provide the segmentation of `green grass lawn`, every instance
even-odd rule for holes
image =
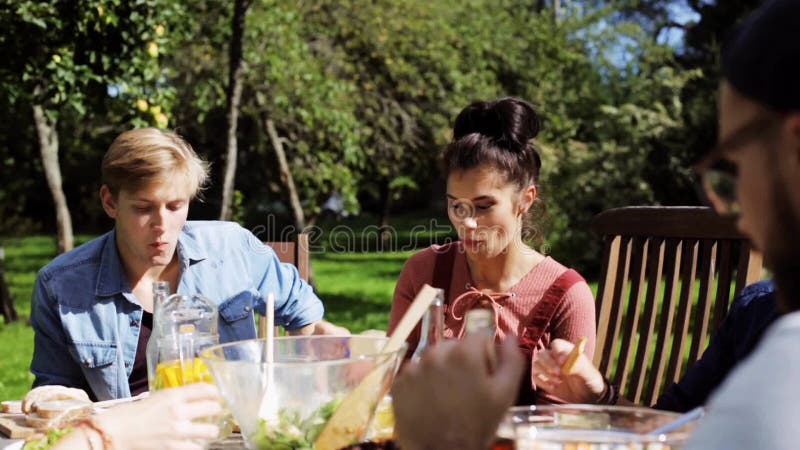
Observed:
[[[326,252],[312,255],[312,265],[318,293],[325,303],[327,319],[357,332],[369,329],[385,329],[388,319],[392,295],[396,281],[403,264],[412,251],[396,251],[379,253],[340,253]],[[33,378],[28,369],[33,349],[33,332],[27,321],[30,311],[30,299],[37,271],[56,255],[55,240],[51,237],[32,236],[23,238],[9,238],[1,241],[6,251],[6,274],[18,313],[23,317],[20,321],[10,324],[0,323],[0,339],[3,349],[0,361],[0,399],[20,398],[30,387]],[[79,236],[77,242],[85,242],[90,236]]]
[[[3,347],[3,355],[0,359],[0,399],[17,399],[22,397],[29,389],[34,376],[29,372],[28,368],[33,350],[33,329],[22,320],[14,323],[0,325],[0,341]]]
[[[412,252],[400,252],[335,254],[315,255],[312,259],[318,294],[325,304],[327,320],[347,327],[355,333],[369,329],[385,329],[388,322],[391,300],[397,278],[404,263]]]
[[[355,332],[371,329],[386,329],[392,296],[397,277],[406,259],[413,253],[407,241],[395,247],[395,251],[367,252],[360,249],[372,247],[376,241],[347,252],[339,252],[332,250],[329,238],[323,250],[312,254],[312,268],[318,294],[325,302],[326,318]],[[6,274],[17,309],[22,317],[20,321],[9,325],[0,323],[0,340],[3,344],[3,355],[0,359],[0,399],[20,398],[29,388],[32,378],[28,368],[33,348],[33,331],[27,324],[30,308],[30,298],[37,271],[56,255],[55,241],[52,237],[33,236],[22,238],[9,238],[1,241],[6,251]],[[445,235],[426,236],[417,245],[425,246]],[[80,236],[75,240],[82,243],[91,236]],[[598,289],[596,283],[590,283],[593,293]],[[617,359],[616,351],[611,358]],[[363,241],[362,236],[356,235],[358,239]]]

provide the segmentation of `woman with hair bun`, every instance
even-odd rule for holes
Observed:
[[[532,207],[537,200],[541,162],[534,140],[541,128],[541,119],[531,103],[515,98],[504,98],[499,100],[474,102],[461,111],[455,121],[452,140],[444,151],[442,162],[447,184],[448,216],[458,233],[459,241],[440,246],[434,245],[415,254],[406,262],[395,289],[388,332],[391,334],[419,290],[426,283],[445,290],[445,338],[463,337],[466,311],[476,308],[492,309],[495,317],[495,342],[499,344],[515,336],[525,357],[527,372],[521,383],[517,404],[547,403],[559,400],[538,391],[530,367],[538,351],[547,348],[552,340],[557,338],[575,342],[584,336],[587,340],[584,353],[591,359],[595,342],[595,321],[594,298],[587,284],[579,274],[531,248],[524,239],[530,235]],[[409,338],[409,356],[418,343],[419,331]]]

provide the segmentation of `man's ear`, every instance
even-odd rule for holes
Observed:
[[[537,197],[537,190],[534,185],[530,185],[522,191],[521,196],[521,200],[519,206],[519,213],[523,215],[529,211]]]
[[[110,190],[107,185],[103,184],[100,189],[100,197],[103,208],[109,217],[113,219],[117,219],[118,210],[117,201],[116,197]]]

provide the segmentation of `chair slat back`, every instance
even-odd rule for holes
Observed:
[[[716,330],[725,314],[731,298],[745,286],[760,279],[762,262],[760,254],[751,249],[749,242],[737,231],[733,222],[715,215],[708,207],[626,207],[605,211],[594,218],[592,228],[604,238],[603,271],[598,287],[597,302],[598,336],[594,363],[606,377],[619,386],[623,396],[637,403],[653,404],[667,384],[678,380],[689,364],[699,358],[706,346],[710,335]]]
[[[294,241],[277,241],[265,242],[265,244],[271,247],[278,257],[281,262],[291,264],[297,268],[300,278],[307,281],[309,280],[310,272],[309,235],[306,233],[298,233]],[[266,334],[266,317],[260,316],[258,322],[258,335],[263,338]],[[277,335],[277,326],[275,330]]]

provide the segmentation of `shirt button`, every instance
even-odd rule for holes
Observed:
[[[251,311],[251,307],[249,306],[245,306],[244,309],[244,311],[249,312]]]
[[[88,367],[92,365],[93,361],[93,358],[89,357],[84,360],[84,365]]]
[[[135,319],[132,319],[130,322],[130,326],[131,326],[135,327],[139,325],[139,321]]]

